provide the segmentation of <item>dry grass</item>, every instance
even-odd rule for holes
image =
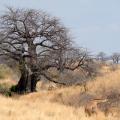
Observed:
[[[106,74],[105,74],[102,76],[97,77],[93,80],[87,83],[87,87],[89,92],[97,94],[104,94],[111,91],[116,91],[114,90],[120,91],[120,70],[119,69],[115,71],[110,71],[109,69],[107,70],[106,68]]]
[[[59,103],[52,103],[48,101],[50,100],[43,98],[37,98],[42,96],[41,95],[35,94],[34,94],[30,97],[26,96],[26,97],[24,96],[18,100],[9,98],[0,97],[1,100],[0,101],[1,108],[0,109],[0,119],[3,120],[64,120],[62,119],[71,120],[103,120],[105,119],[103,115],[93,116],[90,118],[86,117],[84,112],[84,108],[82,107],[76,109],[76,108],[68,106],[57,104]],[[36,99],[32,100],[33,96],[37,96]],[[27,99],[30,98],[32,99]]]
[[[0,96],[0,120],[65,120],[63,119],[70,120],[120,120],[119,112],[120,112],[118,104],[120,104],[120,95],[119,97],[120,87],[119,89],[120,81],[119,77],[120,75],[120,70],[117,70],[112,72],[107,68],[105,68],[101,71],[106,74],[91,81],[87,82],[87,87],[88,91],[86,92],[84,91],[84,87],[80,86],[74,86],[47,91],[43,91],[36,93],[34,93],[17,97],[16,96],[12,98],[7,98],[3,96]],[[113,110],[113,114],[108,114],[108,116],[105,116],[104,111],[105,110],[101,110],[98,115],[94,115],[90,117],[86,116],[84,109],[85,104],[91,99],[100,96],[106,96],[109,100],[109,102],[112,107],[114,106],[114,110],[118,110],[116,115],[116,111],[115,111],[115,115],[114,117],[114,112]],[[105,106],[105,104],[101,104],[101,106]]]

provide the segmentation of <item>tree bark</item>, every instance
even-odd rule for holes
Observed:
[[[28,88],[27,86],[29,81],[30,81],[28,76],[28,72],[24,70],[21,74],[21,77],[17,85],[17,91],[15,92],[22,93],[20,94],[27,92]]]
[[[37,70],[32,68],[34,67],[31,68],[32,65],[29,65],[23,64],[21,71],[21,77],[17,85],[17,89],[16,92],[21,93],[19,94],[26,93],[35,92],[36,90],[36,85],[38,80],[37,79],[37,74],[35,74],[35,70]]]
[[[34,73],[32,76],[31,74],[31,92],[36,92],[36,87],[37,81],[38,83],[37,77]]]
[[[17,92],[21,94],[26,93],[35,92],[36,90],[36,85],[38,81],[36,76],[34,74],[30,75],[27,71],[26,73],[22,74],[20,79],[17,85]]]

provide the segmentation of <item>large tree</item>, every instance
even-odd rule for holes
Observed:
[[[40,77],[43,76],[48,79],[56,83],[62,84],[66,84],[65,83],[61,83],[57,81],[55,81],[49,76],[48,71],[49,69],[54,67],[61,72],[65,71],[64,70],[64,69],[68,69],[73,70],[81,66],[81,67],[85,68],[86,63],[85,59],[88,60],[88,58],[86,52],[81,51],[72,47],[70,38],[68,32],[68,31],[59,21],[59,20],[54,17],[49,16],[49,15],[42,11],[39,11],[31,9],[15,9],[9,8],[7,12],[3,15],[1,16],[0,21],[0,56],[3,56],[13,60],[19,64],[21,75],[20,79],[17,85],[17,91],[21,93],[26,92],[31,92],[35,91],[36,85],[38,80],[40,80]]]

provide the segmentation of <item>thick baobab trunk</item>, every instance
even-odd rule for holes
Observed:
[[[35,75],[37,63],[36,47],[33,43],[32,40],[29,40],[28,48],[28,52],[30,57],[29,57],[25,59],[23,59],[24,66],[21,71],[21,77],[19,83],[18,81],[17,90],[19,93],[33,92],[36,91],[37,77],[36,73]]]
[[[17,92],[20,93],[31,92],[31,72],[28,68],[24,68],[22,72],[21,70],[21,77],[18,83],[17,88]]]
[[[17,92],[20,93],[26,93],[35,92],[36,91],[37,77],[33,74],[31,75],[27,70],[27,72],[22,74],[17,86]]]
[[[17,85],[17,90],[15,90],[19,93],[25,93],[26,91],[27,83],[28,79],[27,79],[25,74],[22,74],[20,79]]]

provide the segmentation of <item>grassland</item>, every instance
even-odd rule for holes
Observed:
[[[86,85],[87,91],[85,91],[84,86],[75,86],[65,87],[57,89],[58,88],[49,91],[47,90],[42,90],[38,92],[20,96],[16,95],[13,96],[15,97],[9,98],[11,97],[0,96],[0,120],[65,120],[115,120],[120,120],[120,71],[119,69],[115,71],[111,71],[108,67],[104,67],[100,73],[104,73],[102,75],[97,77],[92,80],[88,81]],[[102,97],[100,96],[108,98],[108,103],[102,104],[100,104],[100,108],[101,112],[100,112],[96,115],[92,115],[91,117],[87,116],[84,110],[85,105],[90,99],[95,98]],[[103,107],[104,108],[106,106],[111,107],[115,107],[114,114],[110,114],[107,116],[105,116]],[[8,83],[15,84],[14,80],[8,79],[3,81],[5,82],[4,83]],[[1,84],[3,84],[3,83],[2,81]]]

